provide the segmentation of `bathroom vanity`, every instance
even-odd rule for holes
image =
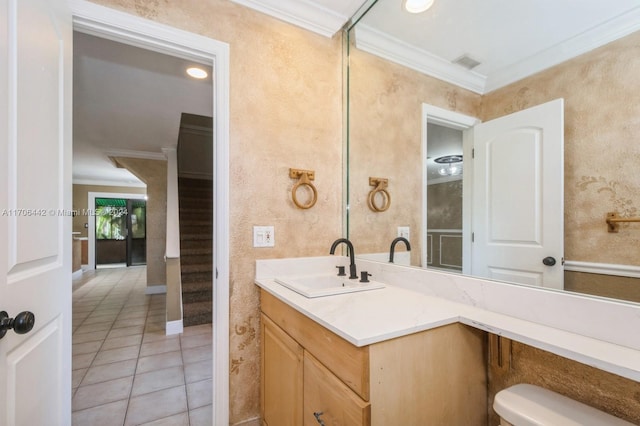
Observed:
[[[347,257],[328,257],[267,260],[257,262],[256,283],[261,289],[262,331],[262,417],[265,425],[335,424],[358,425],[419,424],[484,425],[487,421],[487,356],[485,332],[509,338],[636,381],[640,380],[640,344],[624,330],[599,335],[607,326],[607,302],[570,295],[381,263],[358,260],[358,271],[369,271],[373,278],[385,283],[385,288],[324,297],[308,298],[276,282],[275,278],[334,273],[336,265],[348,265]],[[617,305],[617,320],[626,315],[629,325],[640,321],[636,307],[622,313]]]
[[[435,424],[482,425],[486,420],[486,381],[483,333],[458,323],[454,323],[429,330],[389,339],[362,346],[356,346],[291,307],[266,290],[261,290],[262,321],[261,325],[262,347],[262,417],[265,425],[316,425],[323,421],[328,425],[412,424],[426,416]]]

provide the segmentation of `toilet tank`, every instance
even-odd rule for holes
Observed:
[[[497,393],[494,399],[493,409],[503,419],[515,426],[629,426],[633,426],[633,424],[576,401],[552,391],[536,386],[528,384],[518,384]]]

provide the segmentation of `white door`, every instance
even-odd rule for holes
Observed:
[[[498,280],[561,289],[563,288],[564,215],[563,210],[563,143],[564,139],[563,100],[559,99],[478,125],[473,130],[475,155],[473,164],[474,170],[473,213],[472,274]]]
[[[6,311],[9,317],[16,317],[21,311],[31,311],[35,317],[35,325],[30,332],[21,335],[10,329],[0,341],[0,425],[71,425],[71,203],[71,107],[72,23],[66,0],[2,0],[0,4],[0,188],[0,311]]]

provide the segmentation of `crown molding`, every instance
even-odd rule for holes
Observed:
[[[248,7],[276,18],[303,28],[330,38],[339,30],[340,30],[350,17],[342,15],[336,12],[304,0],[230,0],[236,3]]]
[[[630,34],[640,29],[640,6],[630,11],[541,52],[486,76],[470,71],[430,53],[365,25],[356,25],[356,47],[367,52],[439,79],[480,94],[485,94],[510,84]]]
[[[142,151],[130,150],[110,150],[103,153],[110,158],[114,158],[118,157],[129,158],[145,159],[154,160],[161,160],[166,161],[166,155],[161,152]]]
[[[355,25],[355,45],[359,49],[396,63],[480,94],[484,92],[486,77],[445,60],[440,57],[418,48],[366,25]]]
[[[636,7],[630,11],[541,52],[500,70],[488,76],[485,88],[485,93],[495,90],[566,61],[587,52],[635,32],[640,29],[640,7]]]
[[[71,182],[75,185],[81,185],[102,186],[125,187],[130,187],[145,188],[148,186],[142,182],[126,182],[114,180],[93,179],[87,178],[74,178]]]

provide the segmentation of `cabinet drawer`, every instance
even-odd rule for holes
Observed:
[[[364,400],[369,401],[369,347],[357,347],[294,309],[265,291],[261,289],[261,306],[263,313],[307,350]]]
[[[304,426],[317,426],[321,424],[328,426],[370,426],[370,403],[364,401],[358,396],[308,352],[304,350]]]

